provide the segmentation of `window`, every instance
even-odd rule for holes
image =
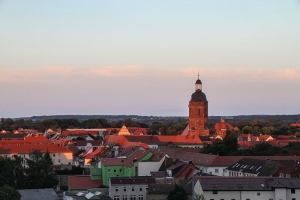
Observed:
[[[295,188],[292,188],[291,191],[292,194],[295,194]]]
[[[296,198],[292,198],[292,200],[296,200]]]
[[[55,157],[55,154],[53,154],[53,157]]]
[[[118,192],[118,187],[115,187],[115,191]]]
[[[58,163],[61,163],[61,159],[58,159]]]
[[[257,196],[260,196],[260,193],[258,191]]]
[[[130,200],[136,200],[136,196],[134,195],[130,195]]]
[[[127,200],[127,195],[123,195],[123,199],[121,200]]]
[[[137,200],[144,200],[143,195],[139,195],[139,199]]]
[[[58,157],[62,156],[60,155],[62,154],[58,154]]]
[[[251,199],[247,199],[245,200],[249,200]]]
[[[128,191],[127,190],[126,186],[125,188],[124,186],[124,192]]]
[[[119,196],[114,196],[114,200],[120,200]]]
[[[140,191],[142,191],[142,185],[140,188]]]
[[[52,159],[53,163],[55,163],[55,159]]]
[[[119,172],[122,173],[122,169],[119,169]]]
[[[114,169],[114,173],[116,173],[116,169]]]
[[[111,169],[108,169],[108,173],[111,173]]]
[[[134,191],[134,187],[132,187],[132,191]]]
[[[227,171],[227,169],[223,169],[223,173],[226,173]]]
[[[215,173],[219,173],[219,169],[215,169]]]
[[[218,191],[214,191],[211,193],[215,194],[218,194]]]

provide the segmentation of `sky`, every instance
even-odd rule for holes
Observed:
[[[186,1],[182,0],[148,1],[117,0],[107,1],[55,0],[51,1],[27,0],[0,0],[0,117],[9,118],[27,117],[39,115],[113,115],[128,114],[162,116],[188,116],[188,106],[198,74],[203,84],[203,90],[209,102],[209,115],[222,116],[264,114],[300,114],[300,0],[256,0],[252,1],[240,0],[208,0]]]

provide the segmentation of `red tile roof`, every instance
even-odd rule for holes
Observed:
[[[91,180],[90,176],[86,176],[82,175],[83,176],[68,176],[68,181],[69,189],[72,190],[82,190],[94,188],[98,188],[102,186],[103,186],[102,180]]]
[[[106,144],[115,145],[122,145],[123,142],[128,140],[122,135],[106,135],[105,138]]]
[[[39,150],[44,153],[48,151],[47,150],[52,153],[72,153],[72,151],[67,148],[63,146],[52,144],[14,144],[10,145],[0,145],[0,154],[27,154],[33,151],[34,150]]]
[[[139,142],[134,142],[124,141],[121,146],[122,149],[123,147],[123,149],[135,146],[139,146],[144,148],[145,149],[149,149],[149,146],[147,144]]]
[[[27,136],[29,137],[25,137],[25,141],[27,141],[32,142],[30,141],[35,142],[52,142],[48,140],[47,137],[41,136],[34,136],[36,137],[32,136]]]
[[[124,136],[126,139],[132,142],[140,142],[145,143],[149,145],[153,144],[157,144],[157,145],[161,144],[161,145],[169,143],[180,144],[202,144],[202,142],[199,137],[195,136],[184,136],[180,135],[172,136],[147,135],[143,135],[139,136]]]

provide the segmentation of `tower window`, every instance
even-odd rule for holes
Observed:
[[[198,116],[200,116],[201,112],[200,108],[198,111]]]

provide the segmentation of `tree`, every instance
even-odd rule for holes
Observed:
[[[29,189],[51,188],[52,188],[56,186],[58,182],[55,172],[53,168],[53,163],[48,151],[44,154],[37,150],[35,150],[29,154],[29,158],[26,159],[27,167],[25,170],[25,175],[26,185],[25,187]]]
[[[167,197],[167,200],[187,200],[188,198],[187,194],[183,187],[179,185],[175,184],[175,185],[174,189],[170,191]]]
[[[19,200],[21,199],[21,195],[18,190],[14,190],[13,188],[6,185],[2,187],[0,187],[0,199],[3,200]]]

